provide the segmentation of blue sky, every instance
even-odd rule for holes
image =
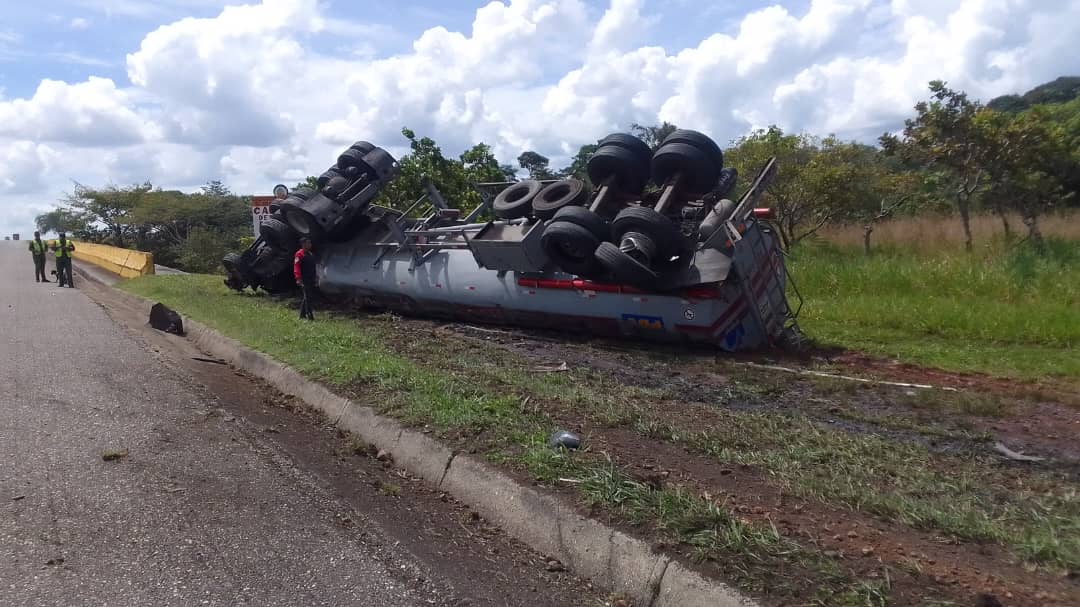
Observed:
[[[34,215],[51,207],[75,182],[98,185],[149,180],[163,187],[190,189],[217,178],[243,193],[266,192],[275,183],[322,172],[343,145],[364,138],[402,154],[402,126],[432,137],[453,155],[479,140],[491,145],[504,163],[529,148],[561,164],[581,145],[630,124],[669,121],[706,132],[722,144],[770,123],[791,130],[870,141],[900,126],[933,78],[941,78],[981,99],[1023,90],[1060,75],[1080,73],[1080,0],[505,0],[498,2],[295,0],[44,0],[7,3],[0,19],[0,232],[29,231]]]

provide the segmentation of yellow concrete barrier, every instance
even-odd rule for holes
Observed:
[[[148,274],[154,274],[154,261],[151,253],[119,248],[106,245],[74,241],[75,247],[74,258],[78,260],[88,262],[108,270],[125,278],[131,278]]]

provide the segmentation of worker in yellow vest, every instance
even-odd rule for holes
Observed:
[[[47,280],[45,271],[47,246],[40,238],[40,232],[34,231],[34,237],[29,243],[29,249],[33,258],[35,269],[35,282],[52,282]]]
[[[72,253],[75,249],[74,243],[67,239],[65,233],[61,231],[59,234],[59,240],[53,241],[51,248],[55,251],[56,259],[56,268],[59,287],[67,286],[74,289],[72,274]]]

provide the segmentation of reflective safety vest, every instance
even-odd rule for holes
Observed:
[[[60,240],[55,240],[53,247],[56,249],[56,258],[70,258],[71,256],[70,251],[74,249],[74,244],[69,240],[65,240],[62,244]]]
[[[33,255],[38,256],[45,254],[46,247],[45,243],[39,240],[31,240],[29,247]]]

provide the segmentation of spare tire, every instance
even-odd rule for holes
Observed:
[[[597,276],[601,269],[594,256],[596,248],[602,243],[584,227],[565,221],[553,221],[545,229],[541,237],[541,246],[551,261],[560,269],[569,274],[585,277]]]
[[[566,179],[550,184],[539,192],[532,201],[532,206],[535,216],[542,219],[551,219],[562,207],[583,205],[589,198],[583,181],[576,179]]]
[[[532,213],[532,200],[541,189],[543,185],[537,180],[524,180],[508,187],[498,194],[493,203],[493,211],[496,216],[502,219],[513,219],[525,217]]]
[[[310,199],[316,193],[315,190],[305,186],[301,186],[290,192],[288,197],[295,198],[305,201]]]
[[[686,129],[677,129],[667,136],[659,147],[662,148],[670,143],[678,143],[688,145],[698,149],[709,158],[715,167],[717,172],[724,168],[724,163],[723,154],[719,146],[712,139],[700,132]]]

